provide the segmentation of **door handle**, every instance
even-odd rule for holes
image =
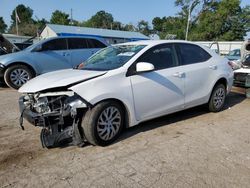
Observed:
[[[218,69],[217,68],[217,66],[216,65],[212,65],[208,67],[211,69],[214,70]]]
[[[186,73],[181,72],[177,72],[173,74],[174,77],[183,78],[185,74]]]

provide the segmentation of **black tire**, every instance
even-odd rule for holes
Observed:
[[[18,64],[8,67],[4,74],[4,80],[7,85],[11,88],[16,89],[18,89],[25,83],[29,80],[33,78],[35,74],[34,73],[30,68],[25,65],[19,64]],[[18,74],[19,73],[23,73],[21,80],[17,81],[19,80],[14,81],[15,78],[12,77]]]
[[[222,84],[217,84],[214,88],[211,95],[208,105],[208,107],[209,111],[213,112],[217,112],[221,111],[224,106],[226,95],[226,89],[224,85]]]
[[[117,139],[118,135],[119,136],[124,125],[124,111],[120,104],[114,101],[106,101],[98,104],[94,107],[86,112],[86,113],[83,118],[82,125],[84,132],[85,137],[90,144],[94,145],[105,146],[110,144]],[[113,121],[109,120],[111,121],[105,125],[101,124],[103,123],[103,118],[105,118],[104,112],[110,112],[109,115],[112,119],[117,116]],[[107,135],[113,135],[109,132],[115,132],[115,134],[110,139],[106,140],[103,137]],[[115,111],[110,109],[116,109],[117,113],[112,117],[111,112]],[[100,129],[101,130],[105,130],[103,129],[108,130],[106,131],[101,133]],[[119,124],[120,123],[120,126],[115,126]],[[119,116],[119,115],[116,114],[120,114],[120,119]],[[113,129],[110,127],[113,126]],[[108,128],[106,127],[111,126]],[[107,110],[109,109],[110,111]]]

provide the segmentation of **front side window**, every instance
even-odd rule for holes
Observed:
[[[174,49],[172,44],[164,44],[152,48],[149,50],[136,61],[139,62],[147,62],[153,64],[155,68],[155,70],[158,70],[173,67],[177,65],[175,58],[175,56]]]
[[[85,61],[84,66],[82,69],[87,70],[112,70],[120,67],[127,63],[127,62],[141,50],[146,46],[144,45],[119,45],[115,46],[111,46],[103,49],[98,52],[87,60]]]
[[[42,50],[44,51],[61,50],[66,50],[67,48],[67,44],[66,39],[62,38],[64,39],[54,39],[47,42],[42,45]]]
[[[211,55],[206,52],[205,50],[200,47],[196,45],[190,44],[177,44],[177,47],[181,61],[182,66],[183,65],[186,65],[198,63],[204,62],[211,58]]]

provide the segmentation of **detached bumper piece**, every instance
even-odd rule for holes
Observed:
[[[45,114],[34,112],[29,106],[25,105],[25,100],[23,96],[19,100],[19,106],[21,114],[20,119],[20,125],[22,129],[24,129],[22,123],[24,118],[30,123],[35,126],[43,127],[41,131],[40,136],[41,143],[44,148],[48,148],[61,147],[72,145],[83,146],[85,143],[83,133],[80,122],[83,114],[84,113],[82,109],[78,109],[77,113],[73,116],[70,114],[65,115],[61,110],[58,112],[45,113]]]

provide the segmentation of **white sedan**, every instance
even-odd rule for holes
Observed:
[[[207,48],[190,42],[180,41],[162,41],[139,41],[111,46],[104,49],[95,54],[82,64],[79,69],[70,69],[48,73],[37,77],[31,80],[18,90],[23,94],[19,100],[21,115],[21,121],[23,117],[36,126],[42,126],[41,137],[41,142],[44,147],[55,147],[65,143],[76,145],[81,145],[86,142],[96,145],[106,146],[115,140],[119,135],[124,127],[131,127],[141,122],[203,104],[207,104],[209,110],[213,112],[219,112],[223,107],[226,96],[229,92],[232,86],[233,80],[233,72],[228,61]]]

